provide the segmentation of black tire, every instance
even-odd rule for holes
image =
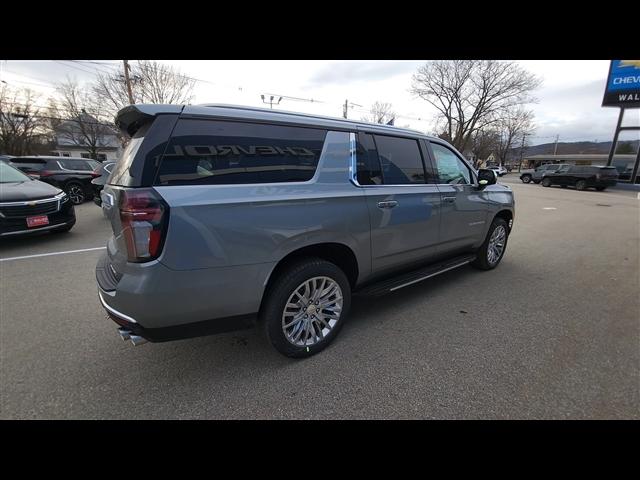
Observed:
[[[295,358],[302,358],[311,356],[319,352],[328,346],[338,334],[348,316],[351,302],[351,289],[348,279],[342,270],[334,264],[316,257],[299,260],[286,267],[273,281],[265,294],[265,299],[260,314],[260,321],[263,325],[264,331],[271,344],[283,355]],[[305,346],[296,345],[287,339],[284,331],[283,320],[284,309],[291,295],[306,281],[315,277],[327,277],[337,283],[342,293],[342,308],[337,321],[324,337],[311,345]]]
[[[532,179],[531,175],[524,175],[521,179],[523,183],[530,183]]]
[[[478,250],[476,259],[471,264],[476,268],[482,270],[489,270],[498,266],[506,251],[509,233],[507,222],[503,219],[497,216],[493,221],[490,227],[484,242]],[[502,251],[496,261],[490,263],[488,259],[489,242],[494,231],[500,226],[504,228],[505,232],[504,245]]]
[[[587,187],[586,181],[582,180],[580,180],[576,182],[576,189],[582,191],[586,189]]]
[[[88,198],[86,194],[82,185],[76,182],[69,182],[65,187],[65,191],[74,205],[78,205],[81,204]]]
[[[550,187],[552,183],[550,179],[548,178],[543,178],[541,182],[542,186],[545,187]]]
[[[540,184],[540,180],[533,180],[533,183],[538,184]]]
[[[600,192],[605,190],[607,188],[603,186],[597,186],[599,187],[595,187],[597,191],[601,191]]]

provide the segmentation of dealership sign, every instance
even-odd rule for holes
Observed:
[[[610,66],[608,79],[604,96],[602,106],[614,106],[628,108],[636,108],[640,107],[640,60],[612,60]]]

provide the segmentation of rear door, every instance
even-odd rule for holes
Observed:
[[[432,156],[438,177],[438,188],[440,192],[442,201],[440,234],[441,252],[447,254],[468,249],[478,242],[486,228],[487,217],[488,213],[487,202],[483,197],[482,192],[476,188],[475,171],[453,150],[448,145],[433,142],[429,142]]]
[[[435,177],[429,164],[425,165],[423,157],[426,153],[418,140],[413,138],[374,134],[361,132],[358,136],[357,159],[357,183],[364,188],[370,218],[371,230],[372,267],[375,274],[431,259],[436,255],[439,238],[440,206],[440,194],[435,183]]]

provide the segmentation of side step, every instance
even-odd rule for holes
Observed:
[[[378,282],[358,290],[355,294],[361,296],[376,296],[383,295],[430,278],[445,272],[465,265],[475,260],[476,254],[469,254],[460,256],[441,262],[404,273],[398,275]]]

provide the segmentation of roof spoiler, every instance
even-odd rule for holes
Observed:
[[[131,136],[133,136],[141,126],[153,120],[154,117],[159,114],[180,114],[185,105],[168,105],[146,104],[136,104],[124,107],[116,115],[114,122],[117,128]]]

